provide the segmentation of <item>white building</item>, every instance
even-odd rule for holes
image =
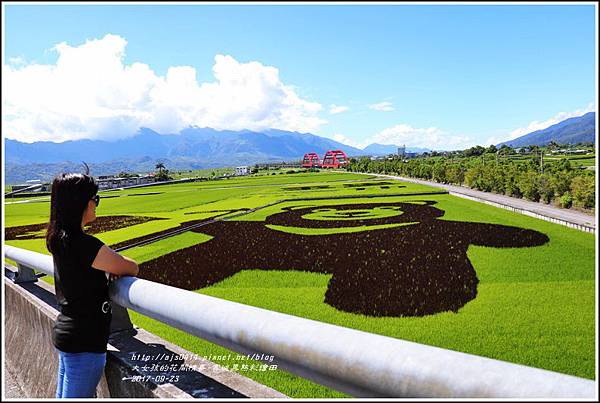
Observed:
[[[19,191],[23,191],[27,188],[30,192],[34,192],[49,191],[49,184],[42,184],[41,180],[33,179],[32,180],[28,180],[23,184],[13,185],[11,189],[12,192]]]
[[[250,171],[248,167],[249,166],[240,166],[235,168],[236,172],[236,175],[247,175],[251,172]]]
[[[146,176],[131,177],[125,178],[110,176],[100,176],[97,181],[99,186],[100,191],[101,190],[111,189],[145,184],[156,182],[153,175],[144,175]]]

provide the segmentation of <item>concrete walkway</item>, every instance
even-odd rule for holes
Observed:
[[[467,187],[450,185],[427,181],[413,178],[409,178],[397,176],[376,174],[369,174],[377,176],[441,188],[447,190],[452,194],[469,198],[475,198],[484,201],[510,207],[532,213],[532,215],[540,216],[550,218],[550,221],[559,220],[579,226],[589,227],[595,231],[596,225],[596,216],[577,211],[568,209],[564,209],[544,204],[498,194],[475,190]]]
[[[16,399],[23,399],[28,397],[21,388],[17,382],[13,373],[5,366],[4,372],[5,374],[3,389],[5,398]]]

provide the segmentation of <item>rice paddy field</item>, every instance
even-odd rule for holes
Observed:
[[[131,247],[121,253],[140,262],[140,277],[227,300],[382,335],[593,379],[595,372],[595,235],[450,195],[427,186],[341,172],[306,172],[290,174],[284,173],[104,192],[97,212],[99,219],[87,230],[113,248]],[[48,197],[5,202],[6,244],[47,254],[43,237],[49,214]],[[342,397],[346,395],[279,370],[275,371],[248,371],[240,373],[292,397]],[[129,310],[133,323],[198,355],[226,356],[233,352]],[[215,222],[142,246],[130,247],[156,234],[216,218]],[[234,363],[222,360],[216,363],[227,366]]]
[[[578,167],[583,168],[590,167],[594,167],[596,163],[596,159],[595,154],[591,153],[590,154],[580,155],[565,155],[561,154],[551,155],[546,154],[544,157],[544,162],[550,162],[559,161],[563,159],[566,159],[570,161],[572,167]],[[511,155],[507,157],[512,160],[524,160],[522,161],[530,160],[533,156],[529,155]],[[540,158],[538,157],[534,157],[532,158]]]

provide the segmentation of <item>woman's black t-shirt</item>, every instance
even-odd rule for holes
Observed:
[[[54,260],[54,269],[55,291],[60,311],[53,328],[53,343],[56,348],[65,352],[106,352],[112,314],[110,307],[105,301],[109,301],[108,292],[108,281],[106,273],[91,266],[103,244],[100,240],[88,234],[82,232],[71,235],[65,249],[59,254],[53,254]]]

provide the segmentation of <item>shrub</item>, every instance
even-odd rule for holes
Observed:
[[[560,199],[560,206],[564,208],[569,208],[572,206],[573,200],[571,194],[568,192],[567,192],[563,194]]]

